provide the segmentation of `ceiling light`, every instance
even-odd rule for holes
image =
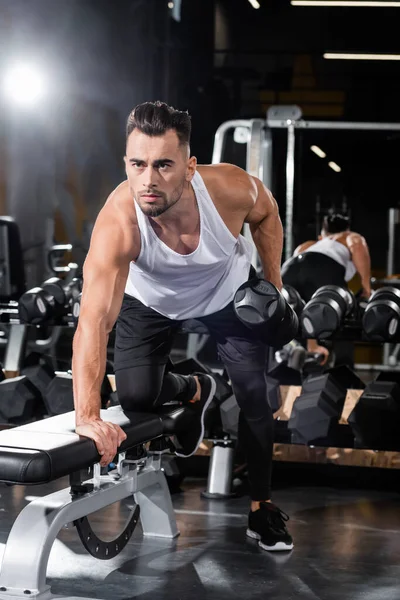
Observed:
[[[169,9],[173,9],[174,7],[174,2],[168,2],[168,7]]]
[[[309,6],[342,7],[400,7],[400,2],[396,1],[384,0],[319,0],[291,0],[291,4],[294,6]]]
[[[334,162],[332,161],[331,160],[328,164],[330,168],[334,170],[336,172],[341,172],[341,167]]]
[[[325,158],[326,157],[326,153],[317,146],[316,145],[312,145],[310,148],[315,154],[321,158]]]
[[[250,4],[251,4],[253,8],[258,9],[260,8],[260,2],[259,4],[258,0],[248,0]]]
[[[400,54],[373,54],[351,53],[324,53],[323,58],[328,59],[353,60],[377,60],[400,61]]]

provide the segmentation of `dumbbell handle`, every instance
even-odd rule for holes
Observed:
[[[307,357],[305,361],[305,364],[315,363],[320,364],[323,362],[325,356],[321,353],[315,352],[307,352]]]

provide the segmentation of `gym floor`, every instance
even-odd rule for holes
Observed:
[[[197,478],[186,478],[182,486],[183,492],[172,496],[181,535],[175,541],[152,538],[142,539],[139,525],[126,548],[118,557],[109,561],[98,561],[85,552],[73,527],[62,530],[53,547],[49,560],[48,579],[54,594],[109,600],[147,599],[168,600],[224,599],[243,598],[277,600],[399,600],[400,562],[400,497],[395,491],[385,490],[300,486],[278,486],[274,494],[274,501],[290,515],[289,527],[295,542],[295,549],[290,553],[266,553],[245,536],[249,500],[245,496],[227,500],[205,500],[199,496],[207,481]],[[50,485],[33,487],[1,486],[0,532],[1,552],[12,524],[19,511],[33,498],[68,486],[68,480],[62,479]],[[92,516],[91,521],[95,533],[106,539],[114,538],[123,527],[129,512],[129,502],[124,501]]]

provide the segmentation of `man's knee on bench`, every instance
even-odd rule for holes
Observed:
[[[136,371],[136,369],[126,369],[117,372],[116,377],[117,394],[119,403],[124,411],[129,414],[133,412],[149,412],[153,411],[159,398],[162,386],[162,379],[155,373],[148,377],[145,373]]]

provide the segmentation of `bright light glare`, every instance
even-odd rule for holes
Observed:
[[[326,153],[321,149],[317,146],[316,145],[312,145],[310,148],[315,154],[321,158],[325,158],[326,157]]]
[[[330,168],[334,170],[336,172],[341,172],[341,167],[334,162],[332,161],[331,160],[328,164]]]
[[[322,58],[329,59],[354,60],[379,60],[400,61],[400,55],[384,54],[372,54],[350,53],[325,53]]]
[[[4,80],[4,90],[9,100],[23,106],[30,106],[36,104],[44,96],[45,90],[45,82],[43,76],[34,66],[19,64],[10,68],[6,74]]]
[[[396,1],[384,0],[291,0],[291,4],[294,6],[304,6],[347,7],[400,7],[400,2]]]
[[[168,7],[169,9],[173,9],[174,7],[174,2],[170,1],[172,2],[168,2]]]
[[[249,0],[250,5],[251,4],[253,8],[258,9],[260,8],[260,2],[259,4],[258,0]]]

